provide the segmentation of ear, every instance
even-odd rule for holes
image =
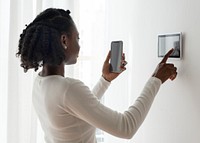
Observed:
[[[62,46],[64,47],[68,46],[67,45],[68,38],[66,34],[62,34],[61,36],[61,40],[60,38]]]

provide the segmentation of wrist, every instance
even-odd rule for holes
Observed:
[[[164,83],[164,80],[158,76],[157,75],[153,75],[151,76],[158,79],[163,83]]]
[[[103,75],[102,76],[106,81],[111,82],[111,80],[110,80]]]

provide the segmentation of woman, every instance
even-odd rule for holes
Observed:
[[[173,50],[169,51],[158,66],[155,71],[146,84],[140,96],[130,108],[122,114],[107,107],[101,104],[99,100],[105,92],[109,86],[111,81],[121,74],[109,72],[110,62],[110,51],[103,65],[102,76],[92,91],[86,86],[81,81],[64,76],[64,65],[76,64],[79,51],[79,35],[76,27],[70,15],[70,10],[65,11],[61,9],[55,9],[51,8],[45,10],[36,17],[33,22],[29,24],[20,36],[19,45],[19,50],[17,54],[21,59],[21,65],[24,69],[26,73],[28,69],[35,69],[36,72],[40,66],[42,66],[42,70],[36,78],[33,87],[33,103],[45,134],[46,143],[96,143],[95,133],[95,129],[99,128],[115,136],[123,138],[131,138],[135,133],[142,123],[146,115],[161,84],[171,77],[172,81],[176,76],[176,69],[173,64],[166,64],[167,59]],[[124,55],[121,68],[121,73],[126,69],[124,63],[126,63]]]

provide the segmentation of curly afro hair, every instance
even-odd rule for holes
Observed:
[[[53,8],[49,8],[40,13],[28,26],[27,24],[25,28],[20,36],[18,48],[18,52],[16,53],[17,57],[20,57],[21,61],[21,67],[25,68],[24,69],[24,72],[26,72],[30,69],[35,69],[36,72],[40,66],[44,63],[51,65],[59,65],[63,62],[65,58],[65,54],[64,49],[60,41],[60,36],[65,33],[66,34],[70,36],[72,30],[75,25],[70,15],[70,11],[68,10],[57,9]]]

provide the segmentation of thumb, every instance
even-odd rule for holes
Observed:
[[[105,63],[109,63],[109,62],[111,55],[111,51],[109,51],[105,61]]]

